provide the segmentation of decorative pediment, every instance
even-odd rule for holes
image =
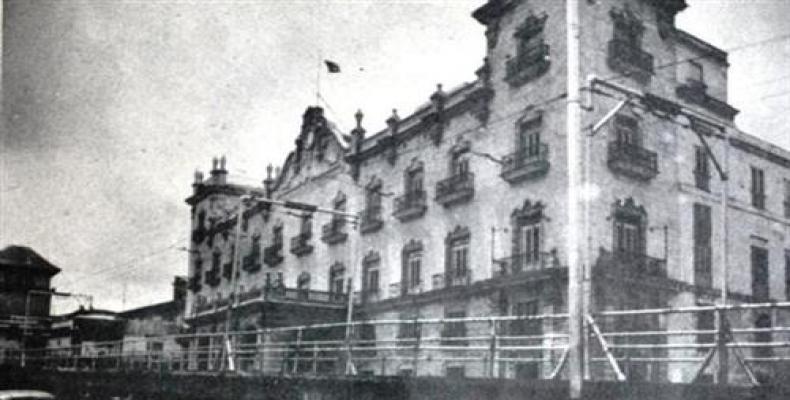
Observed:
[[[465,139],[461,136],[457,136],[454,145],[449,149],[450,154],[457,154],[462,152],[469,151],[471,147],[470,141]]]
[[[459,225],[457,225],[454,230],[448,233],[445,239],[446,244],[465,239],[468,240],[470,236],[470,231],[468,227],[462,227]]]
[[[411,161],[409,165],[406,169],[407,173],[416,171],[421,170],[424,168],[424,164],[421,160],[420,162],[416,157],[411,160]]]
[[[382,180],[374,175],[374,177],[373,175],[367,184],[366,184],[365,188],[369,190],[373,190],[382,187]]]
[[[542,219],[544,206],[542,202],[538,201],[534,203],[528,199],[526,199],[521,207],[516,209],[512,212],[511,217],[515,219],[539,220]]]
[[[407,243],[403,248],[403,252],[405,253],[409,253],[417,251],[422,251],[423,249],[423,242],[415,239],[413,239]]]
[[[620,30],[632,36],[641,37],[641,36],[645,29],[644,25],[636,13],[634,13],[627,4],[623,9],[612,8],[610,15],[614,22],[615,29]]]
[[[380,262],[380,256],[379,252],[372,250],[371,249],[363,258],[362,262],[365,266],[366,265],[372,264]]]
[[[548,15],[544,13],[537,15],[530,13],[525,19],[517,28],[514,34],[515,37],[525,40],[535,36],[543,31]]]
[[[646,211],[644,207],[640,205],[638,205],[632,197],[629,197],[624,200],[617,199],[613,205],[613,216],[617,218],[626,218],[641,219],[647,215]]]
[[[332,274],[336,274],[345,271],[345,265],[341,262],[334,262],[330,267],[330,273]]]

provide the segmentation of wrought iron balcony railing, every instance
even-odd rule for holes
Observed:
[[[474,174],[469,172],[457,174],[437,182],[436,189],[435,200],[444,206],[448,206],[470,200],[474,195]]]
[[[703,82],[691,79],[680,85],[676,89],[677,96],[690,103],[701,106],[714,113],[724,118],[731,119],[737,114],[738,110],[731,106],[727,102],[715,98],[709,95],[707,91],[707,85]]]
[[[520,86],[542,75],[549,70],[550,62],[550,46],[544,43],[537,45],[520,52],[517,56],[511,59],[506,62],[506,75],[505,79],[511,86]]]
[[[262,266],[260,260],[260,253],[254,252],[243,258],[242,263],[242,267],[245,271],[250,272],[255,272],[261,269]]]
[[[331,245],[343,242],[348,238],[348,234],[345,230],[346,220],[341,217],[333,217],[330,222],[322,226],[322,233],[321,240],[327,244]]]
[[[508,155],[503,159],[502,170],[500,175],[503,179],[512,184],[543,175],[548,171],[550,166],[548,154],[549,150],[548,144],[540,143],[539,145],[529,148],[524,148],[514,153]]]
[[[495,277],[515,275],[520,273],[538,271],[559,267],[559,261],[555,254],[546,252],[538,252],[536,253],[522,253],[513,255],[509,257],[494,260],[494,265],[493,276]]]
[[[405,221],[420,217],[424,214],[427,208],[426,192],[422,190],[414,190],[394,199],[394,216],[400,220]]]
[[[608,45],[608,65],[613,69],[617,71],[629,74],[639,79],[647,79],[654,73],[654,57],[640,48],[629,42],[624,40],[612,39]]]
[[[613,141],[608,143],[608,166],[615,172],[638,179],[645,180],[652,179],[659,173],[657,153],[646,149],[640,146],[617,141]]]
[[[604,269],[614,276],[635,278],[648,277],[667,278],[666,260],[653,257],[641,253],[618,250],[611,252],[602,248],[598,266]]]
[[[362,211],[360,218],[361,220],[359,229],[362,234],[373,232],[379,230],[383,226],[382,209],[383,208],[379,205],[375,206],[369,206]]]
[[[264,248],[263,262],[269,266],[269,267],[273,267],[281,263],[284,259],[283,252],[282,254],[283,246],[281,242],[270,245]]]
[[[706,191],[710,191],[710,182],[711,176],[709,172],[703,171],[699,171],[695,170],[694,172],[695,182],[695,186],[700,189]]]
[[[310,232],[305,232],[297,235],[291,238],[291,242],[290,251],[298,257],[311,253],[313,249],[313,246],[309,244],[309,242],[312,236]]]
[[[467,286],[471,284],[471,275],[469,271],[460,274],[453,272],[440,273],[432,275],[431,286],[431,290],[436,290],[450,287],[461,286]]]
[[[220,277],[220,273],[219,269],[214,268],[210,270],[205,272],[205,283],[210,286],[214,287],[218,285],[221,281]]]
[[[197,271],[195,275],[189,278],[188,283],[188,289],[194,293],[198,292],[200,291],[202,287],[201,278],[201,272]]]

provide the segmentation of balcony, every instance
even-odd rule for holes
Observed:
[[[263,300],[270,301],[292,301],[346,305],[349,296],[345,293],[318,291],[306,289],[279,287],[272,286],[263,288]]]
[[[456,204],[468,201],[474,197],[474,174],[468,172],[455,175],[437,182],[435,200],[439,203],[446,207]]]
[[[401,296],[401,285],[398,281],[398,283],[393,283],[389,285],[388,292],[388,297],[393,298]]]
[[[694,257],[693,261],[694,265],[694,284],[701,287],[712,288],[712,249],[710,246],[694,245]]]
[[[291,253],[299,257],[309,254],[313,251],[313,246],[309,244],[309,240],[310,240],[312,236],[310,232],[304,232],[306,233],[301,233],[291,239],[291,244],[290,249]]]
[[[784,217],[786,218],[790,218],[790,200],[786,200],[783,202],[784,212]]]
[[[631,144],[614,141],[608,144],[608,157],[607,164],[611,170],[617,173],[637,179],[644,180],[652,180],[658,173],[658,167],[657,154],[640,146]]]
[[[220,270],[215,268],[205,272],[205,283],[210,286],[215,287],[219,285],[221,281],[220,278]]]
[[[559,261],[554,253],[540,252],[538,253],[524,253],[513,255],[509,257],[494,260],[494,264],[493,277],[513,276],[518,274],[545,270],[559,267]]]
[[[505,81],[512,86],[517,87],[539,77],[548,71],[550,64],[550,59],[549,55],[550,49],[549,45],[544,43],[535,46],[519,53],[516,57],[511,59],[506,62],[506,74]]]
[[[284,258],[282,251],[283,246],[281,242],[264,248],[263,262],[270,267],[273,267],[283,262]]]
[[[710,96],[707,92],[707,85],[703,82],[696,80],[688,80],[687,82],[676,87],[676,95],[680,98],[691,104],[695,104],[704,108],[721,117],[732,120],[739,111],[724,101],[719,100]]]
[[[242,261],[242,269],[250,273],[255,272],[260,270],[262,266],[260,262],[260,253],[254,252],[244,257]]]
[[[407,193],[394,199],[394,211],[393,215],[402,222],[418,218],[424,215],[427,208],[426,192],[422,190],[416,190]]]
[[[190,277],[188,281],[188,288],[191,292],[195,293],[200,291],[202,287],[201,278],[201,273],[200,271],[196,271],[194,276]]]
[[[382,210],[382,206],[370,206],[362,211],[361,216],[361,220],[359,228],[361,234],[371,233],[377,231],[383,227]]]
[[[330,222],[322,226],[322,233],[321,240],[325,243],[329,245],[337,244],[343,242],[347,239],[348,235],[345,231],[345,219],[341,217],[333,217]]]
[[[648,80],[654,72],[653,61],[653,56],[627,41],[614,39],[608,42],[608,58],[607,60],[609,67],[616,71],[632,76],[640,80]]]
[[[527,149],[522,149],[514,153],[508,155],[503,159],[502,170],[500,176],[509,183],[513,184],[544,175],[548,172],[550,165],[548,157],[548,145],[541,143],[536,151],[530,151]]]
[[[663,278],[667,278],[666,261],[662,259],[651,257],[645,254],[631,252],[619,251],[611,252],[604,249],[600,249],[600,255],[596,266],[605,270],[609,276],[635,278],[637,279],[646,277]]]
[[[467,286],[471,284],[471,275],[468,270],[467,272],[463,274],[457,275],[453,273],[441,273],[432,275],[432,283],[431,290],[437,290],[452,287],[463,286]]]
[[[360,293],[360,296],[362,303],[369,303],[378,301],[381,299],[380,292],[379,288],[367,288]]]

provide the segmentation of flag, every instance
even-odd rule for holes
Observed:
[[[340,66],[336,63],[332,61],[328,60],[324,60],[324,62],[329,73],[340,73]]]

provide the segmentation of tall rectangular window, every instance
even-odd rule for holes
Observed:
[[[379,291],[379,265],[380,263],[377,259],[375,262],[371,262],[365,263],[364,267],[364,291],[374,293]]]
[[[511,322],[511,334],[516,335],[533,336],[542,335],[542,321],[538,319],[526,319]],[[538,300],[528,300],[514,304],[512,314],[515,316],[522,316],[522,317],[538,315],[539,313],[539,305]]]
[[[783,201],[784,215],[785,218],[790,218],[790,179],[784,179],[784,197]]]
[[[406,346],[407,345],[411,345],[415,340],[419,340],[421,333],[420,323],[416,322],[417,315],[406,313],[400,315],[400,320],[402,321],[398,326],[398,330],[397,339],[409,339],[411,340],[398,341],[398,345]]]
[[[693,205],[693,217],[694,267],[694,283],[699,286],[712,287],[712,264],[711,260],[712,256],[711,237],[712,226],[711,215],[711,207],[699,203]]]
[[[638,220],[630,218],[616,218],[614,223],[615,233],[614,243],[615,245],[615,250],[620,253],[631,254],[643,254],[643,245],[642,228],[640,223]]]
[[[449,340],[443,340],[441,345],[458,346],[463,346],[467,345],[467,341],[456,339],[458,338],[466,338],[466,324],[462,321],[457,321],[453,322],[445,322],[442,331],[442,338],[452,338]],[[446,312],[444,317],[450,319],[467,317],[465,311],[458,311],[454,312]]]
[[[621,115],[616,115],[614,121],[614,130],[617,143],[621,145],[640,146],[641,144],[641,139],[639,131],[637,119],[629,116]]]
[[[469,242],[468,238],[465,240],[457,240],[451,244],[450,253],[450,271],[451,278],[462,278],[467,276],[468,272],[468,264]]]
[[[785,295],[787,300],[790,300],[790,250],[785,250]]]
[[[715,329],[715,311],[702,311],[696,314],[696,329],[700,331],[711,331]],[[715,342],[716,333],[702,333],[697,335],[697,343],[702,344],[710,344]],[[700,349],[700,351],[707,351],[707,349]],[[704,306],[704,304],[697,304],[700,306]]]
[[[703,190],[708,191],[710,190],[710,181],[709,158],[707,151],[703,146],[695,146],[695,167],[694,171],[696,187]]]
[[[759,300],[766,300],[770,298],[769,275],[769,268],[768,251],[764,248],[756,246],[751,246],[752,278],[752,295]]]
[[[541,142],[541,133],[542,117],[538,116],[522,123],[519,128],[518,143],[517,142],[518,149],[517,153],[518,159],[522,159],[533,157],[539,155]]]
[[[687,70],[687,81],[698,83],[704,83],[704,73],[702,64],[691,60],[689,60],[687,64],[688,65]]]
[[[751,185],[752,205],[756,208],[761,209],[765,209],[765,190],[764,171],[761,169],[755,167],[751,167]]]
[[[406,280],[405,284],[407,290],[413,290],[419,287],[421,283],[421,267],[422,251],[415,251],[407,254],[406,267]]]
[[[522,225],[520,228],[521,247],[520,252],[526,264],[531,264],[538,261],[540,256],[540,244],[541,240],[540,227],[540,223],[530,223],[532,224]]]

